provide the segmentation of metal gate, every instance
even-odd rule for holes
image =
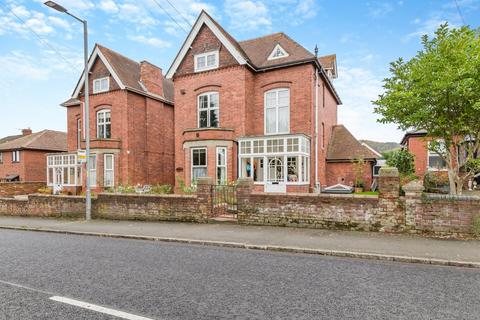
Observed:
[[[212,185],[212,216],[216,217],[219,216],[225,216],[236,217],[237,213],[237,199],[236,186],[232,185]]]

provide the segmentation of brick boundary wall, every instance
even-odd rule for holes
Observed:
[[[0,182],[0,197],[11,196],[21,195],[25,195],[37,193],[40,188],[46,187],[46,182]]]
[[[469,234],[473,232],[473,222],[476,216],[480,216],[480,197],[452,196],[423,194],[423,187],[419,182],[414,181],[404,186],[405,196],[400,198],[398,170],[390,168],[382,168],[380,172],[379,184],[380,196],[309,194],[270,194],[254,192],[252,179],[239,179],[237,189],[238,222],[242,224],[315,228],[323,228],[391,232],[400,232],[450,234]],[[197,184],[197,195],[147,195],[99,194],[97,198],[92,199],[92,214],[93,218],[125,220],[207,222],[212,210],[212,178],[200,178]],[[77,196],[55,196],[34,194],[25,199],[0,198],[0,215],[47,217],[85,217],[85,198]]]

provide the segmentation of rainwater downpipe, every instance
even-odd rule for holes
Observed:
[[[320,194],[321,190],[318,177],[318,113],[319,115],[318,106],[318,76],[319,78],[318,70],[319,69],[315,68],[315,192]]]

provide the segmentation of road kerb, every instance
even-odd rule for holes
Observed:
[[[16,230],[21,231],[31,231],[64,234],[116,238],[155,241],[190,244],[197,245],[222,247],[281,252],[294,253],[310,254],[339,257],[387,261],[409,263],[428,264],[432,265],[461,267],[474,268],[480,268],[480,262],[451,260],[432,258],[395,255],[389,255],[373,253],[365,253],[361,252],[310,248],[251,244],[235,242],[207,240],[169,237],[163,237],[139,235],[135,235],[108,233],[91,232],[67,230],[24,227],[12,226],[0,226],[0,229]]]

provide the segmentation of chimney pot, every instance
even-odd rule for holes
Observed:
[[[27,129],[22,129],[22,134],[23,136],[27,136],[32,134],[32,130],[29,128],[25,128]]]

